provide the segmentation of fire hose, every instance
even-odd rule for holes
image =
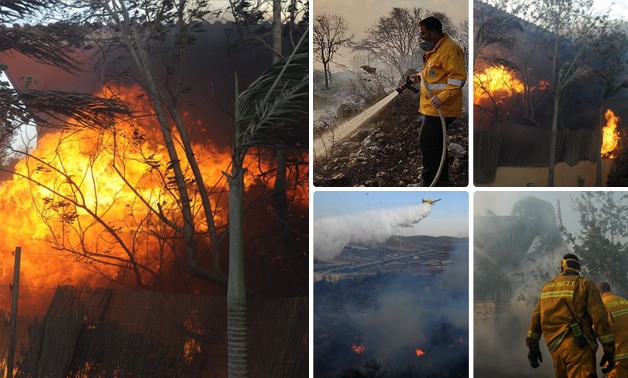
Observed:
[[[440,107],[436,107],[437,111],[439,115],[441,121],[442,131],[442,150],[440,162],[439,167],[435,176],[429,187],[433,187],[438,181],[442,172],[444,167],[447,150],[447,143],[446,124],[444,116],[442,114]],[[412,86],[412,81],[408,75],[404,84],[398,88],[397,87],[397,91],[400,95],[405,89],[409,89],[416,93],[420,91]],[[419,73],[420,80],[431,101],[435,96],[430,89]],[[420,141],[422,129],[419,132],[419,141]]]

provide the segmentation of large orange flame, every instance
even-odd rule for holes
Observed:
[[[512,71],[502,66],[487,67],[483,72],[474,73],[474,103],[479,104],[484,101],[492,98],[495,103],[500,103],[504,99],[517,94],[523,93],[524,87],[523,83],[516,77]]]
[[[53,130],[40,137],[37,148],[17,164],[12,179],[0,184],[0,211],[2,215],[3,229],[0,241],[0,308],[10,308],[9,284],[13,275],[13,251],[15,246],[22,246],[20,306],[28,312],[40,312],[46,308],[48,299],[57,285],[102,284],[108,282],[104,277],[122,280],[129,276],[130,256],[141,269],[142,279],[147,285],[167,273],[166,269],[174,260],[174,252],[181,248],[172,227],[165,227],[159,214],[178,226],[182,224],[170,160],[163,144],[159,128],[153,117],[136,117],[106,127]],[[221,149],[207,142],[192,146],[207,187],[213,194],[209,195],[218,228],[227,224],[228,211],[224,193],[228,189],[223,172],[230,171],[231,154],[228,148]],[[191,202],[197,224],[196,231],[202,234],[207,230],[200,199],[194,190],[196,184],[189,166],[185,162],[183,148],[178,140],[177,150],[192,195]],[[260,173],[269,171],[271,167],[253,156],[244,161],[247,168],[245,185],[270,187],[275,182]],[[141,91],[125,87],[118,95],[138,108],[148,108]],[[100,260],[107,260],[109,264],[98,264],[86,257],[86,250]]]
[[[619,139],[619,134],[617,128],[620,118],[616,116],[612,110],[608,109],[605,114],[606,124],[602,129],[602,143],[601,154],[603,158],[613,159],[616,158],[616,151],[620,137]]]

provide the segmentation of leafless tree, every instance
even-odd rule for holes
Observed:
[[[325,79],[325,85],[327,89],[331,80],[330,62],[333,62],[334,57],[338,50],[349,45],[353,38],[353,34],[348,35],[348,27],[344,18],[340,15],[330,15],[322,14],[316,16],[313,27],[313,38],[315,59],[323,64]]]
[[[408,8],[400,8],[394,7],[387,15],[380,17],[376,24],[367,30],[366,35],[363,39],[353,45],[353,50],[366,54],[372,62],[377,62],[386,67],[391,80],[397,79],[409,69],[417,70],[421,64],[420,38],[418,25],[421,20],[429,16],[433,16],[439,19],[443,26],[443,31],[449,34],[452,38],[460,40],[467,38],[462,35],[458,36],[459,31],[448,16],[441,12],[435,12],[418,7]]]

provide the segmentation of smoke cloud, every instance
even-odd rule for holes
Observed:
[[[329,260],[340,254],[345,246],[351,243],[361,244],[383,242],[391,236],[401,228],[413,226],[429,215],[431,211],[431,204],[423,204],[408,207],[380,210],[372,210],[355,214],[321,219],[314,222],[314,250],[316,259]]]

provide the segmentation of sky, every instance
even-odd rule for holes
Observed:
[[[312,3],[312,11],[314,16],[321,14],[339,14],[346,20],[350,34],[354,34],[356,40],[361,39],[368,28],[376,24],[379,18],[386,15],[393,7],[406,8],[420,7],[429,10],[439,11],[446,14],[456,23],[468,19],[469,7],[469,1],[465,0],[427,0],[419,2],[415,0],[390,0],[386,1],[378,0],[314,0]],[[338,52],[334,61],[345,65],[349,65],[352,57],[350,50],[344,49]],[[315,61],[315,67],[318,67],[319,63]]]
[[[628,2],[624,0],[594,0],[594,4],[593,8],[598,10],[602,10],[611,9],[610,13],[611,17],[618,19],[628,20]]]
[[[334,192],[314,192],[313,219],[313,241],[315,258],[322,260],[332,260],[343,251],[344,247],[351,244],[365,244],[382,243],[394,235],[414,236],[419,235],[469,237],[468,195],[466,192],[370,191]],[[422,199],[441,200],[432,205],[422,203]]]
[[[532,196],[550,202],[556,210],[557,200],[560,200],[560,206],[564,225],[570,233],[576,233],[580,228],[578,220],[580,215],[572,209],[573,199],[578,198],[581,192],[569,191],[553,191],[537,192],[533,191],[517,192],[498,192],[492,191],[490,192],[476,192],[474,196],[474,215],[484,215],[488,209],[498,215],[510,215],[513,205],[519,200],[525,197]]]
[[[420,235],[469,237],[469,211],[468,196],[467,192],[401,191],[318,191],[314,193],[313,210],[313,217],[314,221],[324,218],[362,213],[372,210],[386,210],[407,207],[420,204],[421,199],[442,199],[432,206],[431,213],[424,219],[412,227],[402,229],[397,235]]]

